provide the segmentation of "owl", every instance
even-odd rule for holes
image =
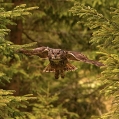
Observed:
[[[44,72],[54,72],[55,74],[55,79],[58,79],[60,75],[62,79],[63,77],[64,79],[65,73],[64,75],[65,71],[73,71],[77,69],[76,67],[69,62],[69,60],[80,61],[87,63],[93,64],[100,67],[101,66],[102,66],[104,65],[100,62],[88,59],[85,55],[81,54],[80,52],[70,51],[59,49],[55,49],[47,47],[41,46],[43,47],[40,47],[33,49],[28,50],[24,49],[19,50],[19,52],[29,56],[32,55],[36,55],[40,57],[40,58],[44,58],[49,60],[49,64],[47,65],[43,71]]]

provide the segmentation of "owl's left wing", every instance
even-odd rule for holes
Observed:
[[[50,47],[46,47],[42,46],[43,47],[39,47],[34,49],[21,49],[20,48],[19,53],[22,53],[29,56],[33,55],[37,55],[42,58],[48,58],[48,48]]]
[[[72,51],[67,51],[67,57],[69,60],[82,61],[87,63],[96,65],[97,66],[103,66],[105,65],[100,62],[93,60],[88,59],[86,56],[78,52]]]

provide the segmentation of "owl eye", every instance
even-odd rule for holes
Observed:
[[[61,52],[56,53],[59,55],[60,53]]]

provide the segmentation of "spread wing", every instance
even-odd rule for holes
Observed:
[[[33,49],[20,49],[19,52],[29,56],[33,55],[37,55],[42,58],[48,58],[48,47],[46,47],[42,46],[44,47],[40,47]]]
[[[70,60],[80,61],[85,62],[91,64],[93,64],[97,66],[103,66],[105,65],[100,62],[93,60],[88,59],[86,56],[78,52],[72,51],[67,51],[67,58]]]

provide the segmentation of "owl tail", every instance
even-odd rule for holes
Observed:
[[[67,71],[73,71],[77,69],[75,66],[69,63],[67,63],[65,69]]]
[[[43,71],[44,72],[55,72],[55,69],[52,68],[50,64],[48,64]]]
[[[68,62],[64,68],[61,70],[68,71],[73,71],[77,69],[76,67]],[[50,66],[52,65],[48,64],[43,71],[44,72],[55,72],[55,69]]]

